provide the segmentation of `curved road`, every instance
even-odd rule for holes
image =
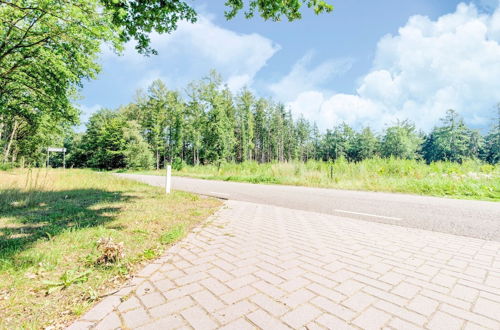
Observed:
[[[435,231],[458,235],[491,240],[500,241],[500,203],[494,202],[452,199],[401,194],[340,190],[291,186],[254,184],[196,179],[181,177],[172,177],[172,189],[185,191],[227,199],[279,206],[294,209],[324,213],[351,218]],[[117,174],[118,176],[133,179],[156,186],[163,186],[165,182],[165,177],[146,175],[124,174]]]

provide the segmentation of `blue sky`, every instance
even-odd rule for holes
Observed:
[[[305,10],[303,20],[291,22],[266,22],[259,18],[247,20],[240,16],[230,21],[225,21],[223,1],[193,1],[200,16],[197,24],[182,23],[172,35],[152,35],[153,45],[159,52],[158,56],[144,57],[136,53],[130,43],[121,57],[105,50],[101,56],[102,71],[98,79],[85,83],[79,103],[84,113],[82,120],[101,107],[113,108],[132,101],[137,88],[145,88],[155,79],[163,79],[169,88],[182,90],[189,81],[199,79],[213,69],[220,71],[232,91],[247,86],[260,96],[271,97],[286,104],[296,116],[300,115],[317,122],[322,129],[330,128],[344,121],[356,127],[369,125],[379,130],[399,119],[411,119],[420,129],[429,130],[448,108],[454,108],[462,114],[470,126],[486,129],[493,114],[493,106],[500,101],[500,14],[497,0],[481,0],[463,3],[450,0],[356,0],[331,0],[335,7],[334,13],[317,16]]]

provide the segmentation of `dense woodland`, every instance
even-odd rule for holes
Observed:
[[[180,168],[185,164],[193,165],[251,161],[264,162],[300,160],[306,161],[311,159],[329,161],[342,157],[349,161],[356,162],[375,157],[413,159],[421,159],[427,162],[442,161],[462,162],[467,159],[479,159],[494,164],[500,161],[500,111],[487,136],[482,136],[479,131],[469,129],[455,111],[449,110],[432,131],[427,134],[419,131],[408,121],[394,123],[382,132],[375,132],[368,127],[356,130],[344,123],[332,123],[332,128],[323,133],[319,131],[316,125],[300,117],[296,119],[283,104],[257,97],[245,88],[234,95],[224,84],[221,78],[215,71],[207,77],[189,84],[183,93],[168,89],[162,81],[158,80],[152,83],[146,91],[138,90],[134,102],[114,110],[103,109],[91,115],[84,133],[75,133],[68,129],[59,136],[59,146],[65,145],[69,152],[66,164],[71,167],[87,167],[107,169],[122,168],[162,168],[165,163],[172,163],[175,168]],[[9,134],[4,134],[4,145],[11,145],[10,161],[43,165],[45,161],[45,144],[37,143],[37,136],[18,134],[13,142],[9,140]],[[60,165],[60,158],[52,160],[52,165]],[[7,132],[12,131],[14,126],[4,128]]]

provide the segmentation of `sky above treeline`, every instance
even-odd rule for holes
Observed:
[[[467,124],[475,128],[487,129],[495,115],[495,107],[500,101],[500,0],[480,0],[469,2],[449,0],[330,0],[335,7],[334,13],[317,16],[306,10],[302,20],[291,22],[267,22],[259,18],[244,19],[242,14],[230,21],[224,20],[224,1],[192,1],[200,16],[196,24],[181,23],[177,31],[169,35],[152,35],[153,45],[160,55],[147,57],[136,53],[131,43],[120,57],[105,49],[100,59],[103,69],[97,80],[87,82],[83,89],[83,99],[78,102],[83,112],[83,123],[94,112],[103,107],[114,108],[133,101],[136,89],[147,87],[155,79],[163,79],[168,87],[182,92],[188,83],[207,75],[211,68],[221,73],[229,88],[235,92],[245,86],[259,96],[270,97],[287,105],[296,117],[301,115],[315,122],[323,130],[345,122],[355,127],[368,126],[380,130],[398,120],[410,119],[422,130],[430,130],[449,108],[456,109],[465,119]]]

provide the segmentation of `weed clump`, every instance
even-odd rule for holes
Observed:
[[[96,259],[96,264],[102,264],[106,265],[108,264],[115,263],[124,257],[124,242],[117,243],[113,242],[112,238],[110,237],[108,238],[100,238],[97,242],[97,246],[101,253],[101,255]]]

